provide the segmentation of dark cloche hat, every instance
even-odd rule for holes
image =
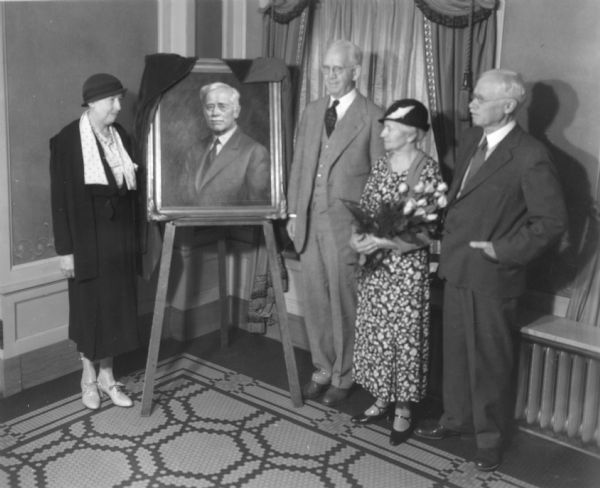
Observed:
[[[385,112],[384,116],[378,121],[382,123],[386,120],[398,122],[408,126],[416,127],[425,131],[429,130],[428,117],[428,112],[425,106],[417,100],[413,99],[403,99],[393,102],[392,104]]]
[[[99,73],[90,76],[84,83],[82,90],[83,102],[82,106],[86,106],[90,103],[101,99],[119,94],[124,94],[126,90],[118,79],[112,75],[104,73]]]

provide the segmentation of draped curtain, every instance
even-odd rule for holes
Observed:
[[[287,65],[300,66],[303,57],[307,24],[309,16],[309,7],[313,2],[309,0],[287,0],[283,2],[275,2],[275,6],[271,5],[272,2],[266,0],[262,2],[264,15],[263,20],[264,29],[263,48],[263,56],[268,57],[276,57],[284,60]]]
[[[299,91],[298,86],[300,75],[300,66],[304,55],[306,34],[310,19],[311,6],[315,0],[262,0],[261,5],[263,12],[263,18],[264,32],[262,53],[264,57],[282,59],[289,69],[292,100],[282,99],[283,121],[284,125],[283,130],[285,161],[285,171],[288,175],[291,164],[294,123],[297,117],[299,99],[298,95]]]
[[[444,176],[448,179],[454,164],[456,144],[462,131],[470,126],[468,103],[473,83],[482,72],[494,67],[496,46],[496,19],[495,10],[496,0],[414,0],[416,4],[426,17],[425,24],[425,37],[428,67],[428,78],[430,102],[432,110],[432,124]]]
[[[466,47],[470,33],[468,28],[459,29],[446,27],[439,24],[433,24],[431,29],[434,58],[436,109],[433,122],[438,148],[443,157],[444,168],[447,172],[454,167],[454,160],[456,144],[460,134],[471,125],[467,106],[471,90],[469,85],[465,86],[465,69],[468,62],[465,55]],[[473,79],[477,78],[479,74],[494,67],[496,28],[495,16],[473,26],[472,43],[472,58],[471,66]]]
[[[300,67],[303,58],[307,28],[310,21],[311,6],[315,0],[261,0],[260,5],[263,15],[264,34],[262,52],[263,57],[282,59],[289,68],[291,86],[292,100],[282,99],[284,152],[285,156],[285,175],[289,174],[289,168],[291,164],[291,154],[294,122],[298,108],[298,86]],[[274,294],[269,269],[265,244],[260,232],[256,232],[254,238],[257,248],[252,290],[250,298],[246,329],[254,333],[264,333],[267,327],[277,321]],[[275,231],[281,249],[293,250],[293,246],[281,221],[275,221]],[[280,253],[278,257],[280,264],[282,283],[285,290],[288,285],[288,277],[283,258]]]
[[[412,1],[382,0],[323,0],[316,3],[311,28],[307,36],[306,54],[303,61],[300,97],[300,107],[324,95],[325,88],[320,70],[328,43],[336,39],[347,39],[359,46],[363,52],[362,73],[357,87],[360,92],[384,108],[390,105],[394,100],[402,98],[416,98],[428,106],[423,27],[423,16]],[[434,157],[438,157],[431,131],[422,143],[422,149]]]

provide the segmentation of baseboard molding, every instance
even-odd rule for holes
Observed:
[[[597,447],[592,445],[587,446],[572,440],[567,437],[562,436],[558,436],[552,433],[546,432],[540,429],[529,426],[521,422],[517,425],[519,430],[533,436],[541,438],[553,443],[576,451],[590,456],[600,460],[600,453]]]
[[[81,369],[81,363],[75,344],[69,340],[65,340],[4,360],[0,362],[0,394],[5,397],[15,394],[25,389],[38,385]]]
[[[167,309],[165,313],[165,324],[163,328],[163,338],[170,337],[176,340],[181,341],[189,340],[207,334],[216,330],[220,329],[221,323],[220,302],[217,300],[188,310],[180,310],[172,306]],[[247,322],[248,301],[234,296],[228,296],[227,303],[228,316],[226,320],[229,327],[235,326],[245,329]]]

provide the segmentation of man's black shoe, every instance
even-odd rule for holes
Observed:
[[[432,427],[419,427],[414,430],[414,435],[418,437],[427,439],[436,440],[441,440],[448,437],[456,436],[460,436],[461,432],[449,429],[441,425],[437,424]]]
[[[316,382],[311,380],[302,388],[302,395],[305,400],[312,400],[317,398],[327,389],[329,385],[325,384],[320,384]]]
[[[338,404],[347,398],[349,392],[349,388],[338,388],[332,385],[331,385],[323,397],[322,400],[323,403],[328,406],[333,406]]]
[[[496,470],[500,466],[501,462],[501,456],[499,450],[495,448],[479,448],[477,452],[474,462],[476,469],[483,472],[488,472]]]

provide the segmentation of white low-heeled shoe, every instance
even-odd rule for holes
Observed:
[[[121,407],[130,407],[133,405],[133,401],[121,390],[124,386],[121,382],[116,382],[111,385],[103,385],[99,379],[97,382],[98,388],[102,394],[104,394],[110,398],[114,405]]]
[[[96,382],[84,382],[82,379],[81,383],[82,395],[82,402],[84,406],[90,409],[95,410],[100,407],[100,398]]]

